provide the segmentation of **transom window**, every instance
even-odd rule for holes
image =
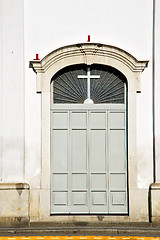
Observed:
[[[117,70],[109,66],[94,64],[89,67],[83,63],[79,65],[75,65],[67,67],[61,70],[56,74],[52,77],[53,87],[53,103],[57,104],[61,104],[65,103],[67,104],[72,103],[76,104],[91,103],[99,104],[100,103],[116,103],[123,104],[125,100],[125,79],[124,75]],[[89,99],[89,102],[85,101]]]

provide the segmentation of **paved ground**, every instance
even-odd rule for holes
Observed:
[[[69,236],[71,237],[65,236],[30,236],[26,237],[24,236],[18,237],[14,236],[16,237],[0,237],[0,240],[159,240],[160,238],[156,237],[157,238],[151,237],[125,237],[121,236],[121,237],[100,236]]]
[[[15,240],[28,239],[34,240],[39,239],[70,240],[101,240],[123,240],[150,240],[155,239],[160,240],[160,226],[154,226],[150,225],[144,226],[139,225],[135,226],[119,225],[121,226],[106,226],[100,227],[96,226],[94,227],[66,227],[68,226],[60,227],[35,227],[13,228],[0,228],[0,240],[6,240],[11,239]]]

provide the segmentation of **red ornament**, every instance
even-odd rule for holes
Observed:
[[[88,42],[90,42],[90,35],[88,35]]]
[[[39,58],[39,54],[36,54],[36,58],[32,60],[41,60]]]

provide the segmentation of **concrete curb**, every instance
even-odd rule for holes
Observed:
[[[0,228],[0,236],[133,236],[154,237],[160,237],[160,227],[94,227],[96,228],[90,227],[48,227],[42,228],[35,227],[37,228],[33,228],[29,227],[31,228]]]

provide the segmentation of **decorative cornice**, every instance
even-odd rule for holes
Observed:
[[[87,58],[92,57],[94,64],[94,56],[97,57],[103,57],[107,59],[114,59],[126,65],[131,71],[136,72],[141,72],[143,71],[145,67],[147,67],[149,60],[139,61],[137,59],[127,52],[117,47],[112,46],[103,44],[95,43],[82,43],[80,44],[76,44],[63,47],[59,48],[60,49],[55,50],[47,55],[40,61],[30,61],[30,65],[36,73],[44,73],[53,65],[57,62],[61,60],[63,60],[67,58],[78,57],[83,57],[85,63],[87,64]]]

